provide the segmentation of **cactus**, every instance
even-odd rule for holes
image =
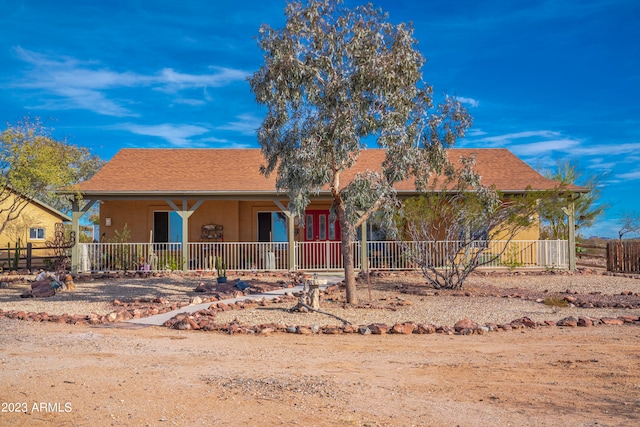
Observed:
[[[17,270],[19,266],[20,255],[21,249],[21,244],[20,246],[21,240],[18,238],[12,260],[11,249],[11,242],[7,243],[8,248],[7,255],[7,259],[8,265],[10,270]]]
[[[215,266],[217,273],[218,277],[226,277],[226,266],[227,265],[222,262],[222,258],[218,256],[216,256],[215,261]]]

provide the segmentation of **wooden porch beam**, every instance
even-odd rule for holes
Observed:
[[[180,209],[171,199],[165,199],[165,202],[181,217],[182,227],[182,271],[186,273],[189,271],[189,252],[188,248],[189,236],[189,217],[201,206],[204,201],[203,199],[197,200],[191,208],[188,207],[188,199],[182,199],[182,206]]]

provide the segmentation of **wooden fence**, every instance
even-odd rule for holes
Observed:
[[[606,245],[602,244],[580,243],[576,243],[576,247],[577,265],[582,267],[605,268],[607,259],[606,252]]]
[[[0,247],[0,266],[4,271],[13,270],[19,270],[23,269],[34,270],[42,269],[49,270],[53,269],[56,259],[54,248],[44,246],[38,248],[29,242],[25,247],[21,248],[16,264],[16,251],[13,245],[10,249]]]
[[[607,243],[606,255],[607,259],[607,271],[626,273],[640,273],[640,241],[613,241]]]

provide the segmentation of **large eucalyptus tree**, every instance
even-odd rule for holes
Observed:
[[[266,115],[258,132],[258,139],[266,161],[262,168],[262,174],[277,173],[277,189],[288,193],[290,209],[301,218],[312,195],[328,188],[333,199],[332,215],[336,215],[340,224],[347,302],[357,303],[354,266],[350,243],[358,226],[378,210],[389,221],[396,206],[394,183],[413,177],[418,187],[425,188],[431,174],[439,172],[446,161],[445,149],[464,133],[472,120],[459,102],[447,96],[435,107],[431,87],[422,80],[422,70],[425,59],[419,50],[410,25],[390,23],[386,14],[370,5],[349,9],[337,0],[310,0],[305,3],[291,2],[285,8],[286,25],[278,30],[263,24],[259,31],[258,43],[264,54],[264,64],[249,80],[258,103],[267,107]],[[353,167],[361,151],[368,147],[385,149],[386,157],[379,169],[360,172],[350,183],[341,178],[344,172]]]

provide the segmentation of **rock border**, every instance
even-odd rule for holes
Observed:
[[[304,335],[325,335],[348,334],[373,335],[396,334],[404,335],[437,333],[451,335],[484,335],[490,332],[500,332],[525,329],[535,329],[547,327],[591,327],[601,325],[640,325],[640,316],[624,315],[615,318],[609,317],[597,318],[586,316],[576,317],[572,316],[556,321],[536,322],[527,317],[522,317],[505,324],[489,323],[481,325],[470,319],[462,319],[452,326],[407,322],[390,325],[382,323],[374,323],[367,325],[291,325],[271,323],[252,325],[235,322],[223,323],[215,323],[215,317],[218,312],[223,311],[248,309],[269,304],[294,303],[298,300],[297,295],[291,293],[272,299],[247,299],[228,304],[211,298],[209,308],[190,313],[180,313],[165,322],[163,326],[178,330],[209,331],[228,334],[267,335],[278,333],[292,333]],[[73,314],[51,315],[42,312],[6,311],[0,310],[0,318],[79,325],[107,325],[169,312],[204,302],[196,297],[191,300],[191,304],[184,302],[170,304],[167,300],[162,298],[148,299],[137,299],[131,302],[123,302],[117,299],[112,302],[117,309],[106,315],[91,313],[87,315]],[[329,294],[340,292],[340,285],[331,285],[322,293]],[[629,308],[629,305],[621,305],[616,302],[599,306],[615,308]],[[564,300],[572,304],[579,303],[574,295],[564,295]],[[510,294],[501,297],[512,298],[533,299],[524,295]],[[457,296],[472,296],[467,292],[451,294]],[[540,304],[545,301],[536,299]]]

